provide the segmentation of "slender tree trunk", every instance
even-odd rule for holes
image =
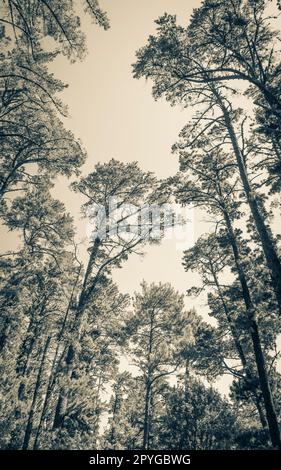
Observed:
[[[189,414],[187,410],[187,405],[189,401],[190,374],[189,367],[189,361],[187,360],[185,361],[184,382],[184,402],[185,406],[184,417],[185,429],[186,431],[181,433],[180,440],[180,444],[179,449],[185,449],[189,447],[190,445],[190,437],[188,432],[187,432],[189,425],[189,418],[190,418]]]
[[[51,369],[49,376],[47,388],[44,400],[42,411],[40,417],[39,422],[36,433],[33,449],[39,449],[39,441],[42,430],[43,424],[47,417],[49,406],[57,376],[56,373],[58,370],[60,361],[58,359],[59,349],[59,345],[58,343],[54,357],[52,362]]]
[[[144,418],[143,439],[143,449],[145,450],[149,450],[149,444],[150,424],[150,415],[151,395],[151,385],[149,379],[146,384],[145,406],[144,414]]]
[[[218,99],[218,103],[223,113],[225,122],[236,159],[242,183],[247,199],[261,243],[267,264],[271,274],[272,283],[276,296],[279,308],[279,313],[281,313],[281,265],[279,257],[278,258],[276,247],[269,229],[266,224],[257,200],[252,190],[248,177],[233,125],[231,117],[220,96],[216,92],[216,98]]]
[[[233,339],[241,364],[245,374],[245,381],[252,382],[254,378],[249,366],[242,346],[240,342],[239,336],[234,325],[230,314],[222,293],[221,289],[216,273],[214,269],[211,260],[210,265],[215,284],[224,310],[225,314]],[[266,428],[268,424],[266,419],[260,402],[260,398],[256,392],[253,392],[253,400],[258,412],[261,424],[263,428]]]
[[[29,444],[33,429],[33,420],[37,401],[38,401],[40,389],[43,381],[43,376],[48,349],[51,341],[51,335],[47,339],[44,347],[40,366],[38,371],[37,378],[33,394],[32,401],[29,413],[28,420],[25,432],[22,448],[23,450],[28,449]]]
[[[116,417],[118,406],[119,398],[118,394],[118,390],[117,388],[115,395],[114,403],[112,413],[112,423],[110,437],[110,441],[113,449],[115,450],[116,444],[116,440],[115,436],[116,432]]]
[[[94,264],[101,241],[97,236],[94,243],[88,263],[81,291],[77,308],[73,331],[73,340],[69,345],[66,353],[65,362],[65,370],[64,374],[66,379],[72,379],[74,370],[76,351],[76,346],[79,341],[85,309],[88,299],[87,291],[89,279],[92,273]],[[56,407],[53,425],[53,430],[62,427],[68,404],[68,388],[65,383],[61,386]],[[98,280],[94,279],[91,288],[92,293]]]
[[[44,299],[42,304],[40,310],[38,317],[37,316],[37,308],[35,308],[34,318],[32,318],[29,324],[27,331],[27,336],[22,343],[17,359],[16,371],[18,375],[19,384],[18,386],[17,395],[18,401],[15,410],[14,414],[15,418],[15,423],[18,423],[23,416],[22,408],[22,402],[27,401],[28,395],[26,390],[26,386],[30,374],[29,370],[29,364],[32,354],[36,340],[39,336],[41,326],[40,319],[44,313],[46,305],[46,299]],[[17,424],[14,425],[17,427]]]
[[[72,289],[63,321],[58,337],[55,353],[53,358],[46,392],[43,406],[38,426],[34,443],[34,449],[38,449],[40,435],[44,421],[46,418],[49,405],[50,398],[51,398],[60,362],[60,360],[58,360],[60,347],[65,331],[66,326],[69,318],[69,315],[77,286],[81,272],[81,267],[80,265],[75,282]]]
[[[55,414],[54,418],[53,429],[61,428],[63,425],[64,419],[66,415],[68,403],[68,387],[65,382],[60,389],[59,395],[57,403],[55,410]],[[65,361],[65,365],[67,369],[67,373],[64,377],[64,383],[67,378],[71,379],[71,377],[73,370],[74,349],[72,343],[68,348],[66,357]]]
[[[262,425],[263,429],[267,429],[268,425],[266,418],[264,414],[264,411],[262,405],[261,406],[262,394],[261,396],[255,395],[254,399],[255,405],[257,409],[259,416],[260,421]]]
[[[229,239],[231,244],[235,262],[241,287],[249,323],[249,329],[253,346],[256,364],[265,407],[270,436],[273,447],[277,447],[281,450],[281,439],[279,426],[276,412],[268,377],[263,353],[261,343],[258,326],[255,316],[255,312],[243,267],[240,261],[240,256],[238,247],[230,219],[226,211],[224,214],[229,235]]]
[[[101,368],[100,371],[98,378],[98,383],[97,390],[94,401],[93,406],[94,404],[94,409],[97,409],[99,403],[102,385],[102,379],[103,371]],[[93,424],[94,441],[94,445],[96,448],[97,442],[97,438],[99,429],[100,419],[99,415],[96,415],[96,417]]]
[[[39,312],[37,312],[37,309],[32,309],[34,316],[30,321],[26,335],[26,337],[23,342],[21,346],[17,360],[17,364],[16,369],[18,374],[21,379],[18,389],[18,400],[24,400],[25,396],[25,384],[24,379],[27,373],[28,366],[31,355],[33,351],[36,340],[40,335],[40,330],[42,326],[41,321],[45,311],[46,305],[46,298],[45,296]]]
[[[153,350],[154,336],[154,311],[151,311],[150,316],[150,321],[149,340],[148,351],[147,374],[145,383],[146,389],[145,398],[144,417],[143,440],[143,449],[148,451],[149,447],[150,428],[151,410],[152,384],[151,356]]]

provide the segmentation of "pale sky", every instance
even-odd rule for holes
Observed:
[[[131,65],[135,60],[135,51],[145,44],[149,35],[155,32],[155,20],[165,12],[176,14],[182,24],[187,24],[193,8],[200,5],[200,1],[172,0],[103,0],[101,4],[110,18],[111,28],[106,32],[92,25],[88,18],[83,17],[83,29],[87,33],[89,53],[83,63],[70,64],[66,59],[59,57],[51,68],[56,76],[70,85],[61,95],[63,100],[69,107],[70,117],[64,124],[80,138],[88,153],[88,159],[82,170],[84,175],[92,171],[96,162],[105,162],[113,158],[126,162],[137,160],[141,169],[153,171],[160,178],[174,175],[178,168],[177,158],[171,155],[171,147],[176,141],[180,131],[190,117],[188,110],[177,107],[172,108],[165,100],[155,102],[151,95],[151,83],[141,80],[133,79]],[[114,272],[114,277],[122,291],[131,292],[139,288],[140,283],[144,278],[149,282],[171,282],[179,290],[183,292],[193,283],[193,279],[185,273],[181,265],[182,250],[176,240],[165,240],[161,246],[148,247],[145,258],[140,258],[134,255],[125,263],[123,268]],[[86,236],[84,223],[79,220],[79,209],[81,201],[78,195],[70,192],[67,187],[68,182],[64,178],[60,178],[54,194],[64,201],[69,211],[76,216],[79,229],[78,237],[82,238]],[[198,232],[195,224],[194,230]]]

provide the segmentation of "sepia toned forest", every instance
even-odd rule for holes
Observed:
[[[171,149],[167,149],[178,170],[163,178],[144,167],[132,153],[130,161],[124,161],[121,155],[104,161],[87,151],[80,135],[70,130],[68,103],[62,98],[68,85],[54,73],[53,64],[65,61],[71,67],[82,64],[95,44],[89,41],[82,22],[91,21],[91,28],[105,30],[102,40],[114,26],[106,6],[112,2],[125,18],[124,0],[0,0],[0,206],[1,228],[0,277],[0,449],[193,449],[281,449],[281,371],[280,367],[281,309],[280,205],[281,177],[281,121],[280,0],[182,0],[182,5],[194,3],[193,14],[187,14],[184,23],[168,11],[155,18],[154,29],[139,45],[129,72],[133,82],[142,81],[148,99],[169,103],[167,114],[178,107],[186,121]],[[169,254],[162,250],[161,255],[169,281],[143,279],[135,291],[121,289],[117,279],[128,264],[163,244],[166,232],[178,226],[184,232],[190,230],[188,221],[174,215],[178,209],[192,209],[198,219],[208,220],[190,246],[180,252],[184,293],[169,268]],[[80,206],[79,214],[88,230],[81,235],[81,223],[65,198],[66,189]],[[131,266],[128,277],[136,276]]]

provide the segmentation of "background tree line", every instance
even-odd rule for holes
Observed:
[[[0,212],[2,224],[17,234],[18,242],[13,251],[1,253],[0,334],[1,364],[1,448],[28,449],[46,448],[173,449],[281,448],[280,429],[280,375],[277,370],[279,354],[276,342],[280,329],[281,293],[280,236],[275,228],[279,210],[281,140],[281,101],[279,48],[280,34],[273,29],[269,7],[280,8],[280,3],[258,0],[206,0],[195,10],[187,28],[180,26],[174,16],[165,14],[156,21],[157,31],[137,53],[133,76],[152,79],[154,98],[164,97],[172,104],[192,109],[193,117],[181,131],[172,151],[179,159],[179,173],[160,181],[150,172],[144,172],[136,162],[123,163],[113,159],[106,163],[97,163],[88,175],[81,176],[80,169],[87,156],[82,144],[62,123],[68,109],[58,96],[66,85],[49,72],[48,65],[61,54],[73,62],[84,58],[86,51],[86,40],[74,2],[51,0],[2,0],[0,21],[1,61],[0,139],[1,143]],[[121,293],[112,278],[112,271],[121,268],[131,254],[142,254],[146,244],[153,243],[153,223],[143,224],[143,230],[126,230],[134,225],[138,211],[150,204],[164,204],[168,201],[197,208],[209,217],[211,229],[200,237],[192,248],[182,253],[185,270],[200,273],[201,285],[187,286],[188,301],[170,284],[143,284],[133,296]],[[86,262],[81,262],[73,218],[52,194],[57,174],[72,177],[71,189],[83,198],[82,213],[91,224],[91,208],[102,205],[107,216],[112,197],[118,202],[116,209],[117,232],[110,226],[88,241]],[[79,12],[83,11],[106,30],[110,23],[96,0],[79,2]],[[215,320],[212,325],[186,303],[203,292],[207,293],[209,313]],[[214,387],[213,381],[229,373],[233,379],[229,398],[222,397]],[[120,372],[120,362],[126,356],[137,372]],[[136,211],[127,211],[128,204],[134,205]]]

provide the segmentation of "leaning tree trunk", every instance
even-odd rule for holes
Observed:
[[[33,420],[36,406],[39,396],[40,389],[43,382],[43,377],[45,365],[46,360],[49,346],[51,341],[51,335],[47,339],[44,347],[40,365],[37,376],[37,378],[33,394],[32,401],[29,413],[28,420],[25,432],[22,448],[23,450],[28,449],[29,444],[33,429]]]
[[[222,304],[226,319],[229,325],[230,331],[233,338],[234,344],[242,366],[245,376],[245,382],[253,382],[254,377],[251,371],[237,332],[235,326],[233,322],[224,298],[222,293],[218,278],[216,273],[211,262],[210,261],[210,266],[211,270],[218,293],[220,299]],[[261,424],[263,428],[266,428],[268,424],[266,419],[264,415],[264,412],[261,406],[260,400],[260,396],[255,392],[253,392],[253,400],[258,412]]]
[[[218,93],[215,93],[219,105],[223,113],[226,127],[231,141],[242,183],[253,218],[257,232],[258,232],[265,258],[271,274],[272,283],[278,304],[279,309],[279,313],[281,313],[281,264],[277,252],[276,247],[269,229],[266,224],[256,197],[253,192],[247,173],[234,128],[230,114]]]
[[[49,375],[46,392],[40,417],[33,446],[33,449],[39,449],[40,438],[44,422],[47,419],[50,402],[56,381],[58,369],[59,369],[60,361],[61,358],[58,358],[59,354],[59,344],[58,344],[53,358]]]
[[[48,409],[54,386],[56,382],[57,374],[61,360],[64,355],[65,351],[63,351],[62,355],[59,359],[60,348],[65,332],[66,327],[69,320],[69,315],[71,310],[71,306],[73,301],[81,272],[81,265],[78,271],[76,279],[72,289],[70,297],[68,302],[66,311],[64,316],[62,325],[58,334],[57,343],[50,370],[47,387],[42,410],[37,430],[33,448],[36,449],[38,448],[39,444],[40,435],[43,424],[47,416]]]
[[[73,339],[69,345],[65,356],[64,373],[64,382],[73,378],[73,375],[76,357],[77,344],[80,338],[86,305],[89,299],[89,288],[88,283],[93,270],[94,263],[100,246],[101,240],[97,237],[92,248],[85,275],[83,284],[79,298],[79,300],[76,311],[73,332]],[[62,427],[66,413],[68,404],[69,388],[66,383],[62,383],[60,390],[56,407],[53,425],[53,429],[57,429]],[[91,284],[90,291],[92,295],[98,280],[96,276]]]
[[[44,315],[46,306],[46,297],[44,297],[39,312],[38,312],[36,307],[32,309],[33,314],[33,318],[31,318],[25,338],[21,345],[17,359],[16,371],[20,380],[18,391],[18,399],[22,401],[25,399],[25,378],[27,373],[29,361],[33,351],[36,340],[40,335],[40,329],[42,329],[42,319]]]
[[[247,280],[240,259],[240,255],[236,239],[228,213],[226,211],[224,215],[229,237],[230,244],[231,244],[236,267],[248,318],[249,329],[251,337],[260,384],[266,413],[270,436],[273,447],[277,447],[281,450],[281,439],[278,421],[270,385],[261,344],[258,325],[256,319],[254,306],[252,302]]]

